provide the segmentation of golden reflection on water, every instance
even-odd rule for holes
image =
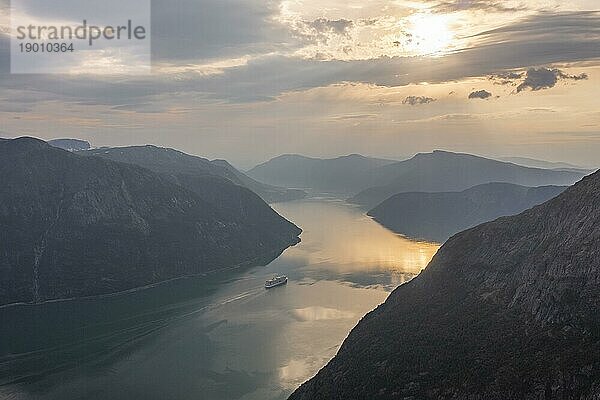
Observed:
[[[290,312],[292,316],[299,321],[312,321],[329,320],[340,319],[353,318],[355,317],[355,313],[334,308],[331,308],[315,306],[313,307],[308,307],[300,309],[295,309]]]
[[[363,211],[340,201],[317,199],[277,204],[273,208],[303,229],[302,242],[286,251],[269,265],[255,269],[247,277],[223,288],[216,297],[233,299],[203,315],[203,326],[219,325],[210,332],[211,346],[221,349],[210,367],[215,371],[241,371],[252,374],[259,370],[266,375],[265,381],[252,388],[242,398],[246,400],[278,399],[288,395],[301,384],[312,376],[332,358],[350,331],[364,315],[385,301],[391,290],[412,278],[425,267],[440,245],[432,243],[416,242],[392,233],[367,217]],[[264,279],[278,273],[287,274],[290,280],[287,285],[265,291],[262,286]],[[238,293],[249,293],[243,299]]]
[[[308,259],[310,264],[327,264],[327,267],[361,271],[378,269],[402,273],[417,274],[424,269],[439,248],[439,244],[414,241],[395,234],[377,223],[373,223],[359,208],[344,206],[339,202],[331,201],[329,206],[324,206],[324,201],[303,201],[302,208],[292,203],[277,204],[276,208],[284,216],[292,221],[301,221],[303,244],[288,250],[291,255],[295,253]]]
[[[406,282],[425,268],[440,246],[436,243],[416,242],[393,233],[366,216],[362,210],[339,201],[305,200],[306,201],[277,204],[275,208],[288,219],[298,224],[303,230],[302,243],[287,250],[282,258],[300,259],[305,263],[304,268],[315,272],[315,276],[307,275],[297,283],[292,281],[283,291],[271,293],[277,298],[277,304],[288,306],[287,321],[278,325],[277,335],[271,338],[278,355],[278,386],[290,392],[312,376],[332,358],[348,333],[361,317],[384,301],[390,290]],[[329,272],[323,280],[318,273],[324,270]],[[350,285],[341,284],[337,279]]]
[[[278,382],[278,386],[290,392],[312,376],[333,357],[346,336],[359,319],[386,299],[388,292],[380,288],[364,288],[347,286],[334,281],[323,280],[309,286],[292,284],[275,294],[279,303],[291,306],[284,319],[278,324],[276,332],[271,338],[270,342],[276,350]]]
[[[292,387],[294,387],[296,382],[301,382],[306,379],[306,376],[309,376],[311,369],[311,365],[304,360],[291,360],[288,364],[280,368],[279,369],[279,379],[283,382],[293,382]]]

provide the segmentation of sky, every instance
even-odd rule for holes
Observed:
[[[131,57],[124,51],[110,58],[112,73],[98,73],[85,68],[90,59],[73,64],[67,74],[11,74],[9,53],[10,11],[8,0],[0,0],[0,137],[33,136],[45,139],[72,137],[88,140],[98,147],[152,143],[211,158],[224,158],[244,169],[286,152],[319,157],[331,157],[353,153],[399,159],[436,149],[473,153],[491,157],[523,156],[599,168],[600,162],[600,8],[597,0],[554,1],[438,0],[385,1],[325,0],[152,0],[152,73],[139,76],[121,73]],[[31,10],[40,21],[53,20],[52,7]]]

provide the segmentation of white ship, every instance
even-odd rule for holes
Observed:
[[[287,276],[283,275],[281,276],[277,276],[270,279],[265,282],[265,288],[267,289],[272,288],[276,286],[283,285],[287,284],[288,280]]]

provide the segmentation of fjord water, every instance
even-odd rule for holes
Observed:
[[[0,398],[15,399],[213,399],[284,399],[301,383],[312,376],[333,356],[348,333],[362,316],[383,302],[392,289],[415,276],[429,262],[439,245],[412,241],[394,234],[378,225],[356,208],[336,200],[314,199],[274,205],[277,211],[303,229],[302,242],[286,251],[266,266],[251,267],[200,277],[178,280],[147,289],[103,298],[64,301],[32,306],[17,306],[0,309]],[[264,280],[280,273],[289,276],[289,285],[264,290]]]

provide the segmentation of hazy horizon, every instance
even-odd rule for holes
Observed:
[[[10,75],[8,0],[0,0],[0,134],[11,137],[29,135],[42,138],[73,137],[91,141],[97,146],[119,146],[146,143],[175,148],[210,158],[224,158],[245,169],[281,154],[295,153],[324,158],[353,153],[389,158],[442,149],[494,157],[517,156],[589,166],[595,164],[600,150],[600,117],[597,94],[600,81],[600,15],[595,1],[581,0],[570,2],[528,0],[524,2],[466,1],[363,2],[259,1],[231,1],[227,4],[205,0],[184,0],[152,4],[152,44],[153,64],[152,75],[108,75],[85,70],[85,59],[64,75]],[[30,11],[36,19],[52,21],[52,10],[41,8]],[[125,52],[109,59],[116,71],[128,60]]]
[[[420,151],[407,155],[377,155],[358,152],[334,154],[336,153],[322,155],[316,154],[288,153],[276,154],[265,159],[256,161],[255,163],[246,163],[242,160],[236,159],[228,159],[217,155],[211,156],[204,154],[196,154],[192,153],[186,149],[160,145],[153,143],[135,143],[123,145],[108,145],[99,146],[90,141],[91,148],[112,148],[136,146],[155,146],[173,149],[194,156],[205,158],[209,160],[215,160],[224,159],[242,171],[248,171],[253,168],[281,156],[299,156],[308,158],[330,160],[355,155],[373,158],[386,159],[392,161],[405,161],[419,154],[426,153],[431,153],[435,151],[441,151],[462,154],[467,154],[509,163],[520,164],[514,160],[506,160],[512,158],[521,158],[524,160],[567,164],[572,168],[593,169],[600,168],[600,163],[585,164],[567,161],[563,159],[544,159],[533,156],[517,156],[512,154],[496,155],[481,154],[458,150],[451,150],[444,148],[435,148],[425,151]],[[85,140],[80,138],[74,137],[69,138],[63,137],[57,137],[45,138],[34,136],[30,136],[35,138],[47,141],[62,139],[74,139]],[[20,134],[16,136],[0,136],[0,139],[11,139],[22,137]],[[528,166],[523,163],[519,165]],[[536,167],[538,168],[545,168],[547,167]]]

